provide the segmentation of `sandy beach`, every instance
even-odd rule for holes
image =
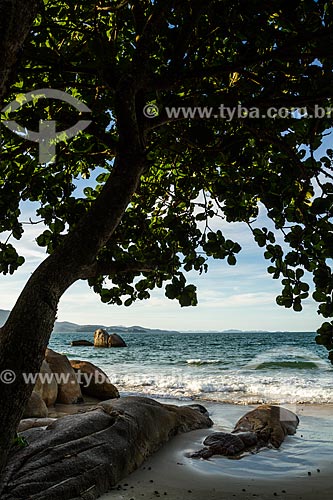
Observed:
[[[266,500],[275,498],[299,500],[329,500],[332,496],[333,442],[333,405],[296,405],[284,405],[300,416],[300,423],[296,436],[288,436],[279,450],[265,449],[255,455],[247,455],[239,461],[216,456],[207,461],[190,459],[186,453],[202,448],[202,441],[209,433],[224,430],[230,431],[238,418],[253,407],[240,405],[204,403],[215,423],[213,429],[196,431],[176,437],[146,461],[139,469],[123,480],[111,491],[100,498],[104,500],[122,500],[155,499],[161,497],[177,500],[224,500],[235,498],[245,500],[256,498]]]

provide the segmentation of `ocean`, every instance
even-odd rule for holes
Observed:
[[[194,400],[223,403],[246,404],[272,403],[277,404],[290,404],[305,403],[320,404],[333,403],[333,367],[327,359],[327,350],[315,344],[315,332],[258,332],[157,333],[127,333],[121,334],[129,347],[123,348],[70,347],[71,341],[80,339],[93,340],[93,333],[53,333],[49,344],[50,348],[67,355],[71,359],[80,359],[90,361],[105,371],[122,396],[135,394],[162,399],[169,399],[181,401]]]

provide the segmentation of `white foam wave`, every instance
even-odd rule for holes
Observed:
[[[230,371],[223,374],[214,374],[201,377],[192,373],[187,373],[186,369],[178,370],[173,370],[168,373],[159,372],[153,373],[144,372],[138,373],[124,373],[112,374],[109,367],[108,373],[112,381],[121,392],[134,392],[158,397],[165,397],[213,400],[223,402],[246,403],[259,403],[263,402],[272,403],[333,403],[333,394],[331,388],[331,377],[322,377],[320,381],[316,378],[305,378],[300,375],[286,376],[259,376],[255,373],[236,371]]]

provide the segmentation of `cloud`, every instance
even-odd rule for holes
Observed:
[[[240,242],[244,250],[237,257],[238,262],[237,266],[230,266],[224,261],[209,259],[209,272],[200,276],[194,272],[188,273],[188,280],[197,286],[199,303],[197,307],[181,308],[177,301],[168,300],[164,295],[164,290],[156,290],[152,292],[150,300],[135,303],[130,307],[105,305],[101,302],[99,297],[82,281],[75,283],[64,295],[59,303],[58,320],[81,323],[122,324],[126,325],[137,324],[153,328],[161,328],[181,330],[213,329],[220,330],[231,328],[248,329],[291,330],[314,330],[321,322],[316,313],[316,305],[311,302],[305,303],[304,311],[298,314],[290,310],[278,307],[275,302],[275,297],[280,293],[281,285],[278,280],[272,280],[265,270],[270,263],[263,258],[263,250],[258,248],[245,224],[239,223],[230,224],[217,218],[213,221],[215,229],[220,228],[226,237]],[[7,309],[12,308],[20,292],[33,271],[46,256],[45,251],[36,244],[36,238],[43,230],[43,224],[25,226],[25,234],[20,241],[13,241],[20,254],[26,256],[26,263],[12,276],[0,276],[0,308]],[[34,211],[39,204],[26,204],[22,209],[22,216],[26,222],[31,217],[35,221]],[[260,218],[257,226],[270,225]]]

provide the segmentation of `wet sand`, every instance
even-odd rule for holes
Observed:
[[[245,500],[257,498],[261,500],[279,498],[289,500],[327,500],[332,498],[333,448],[333,405],[284,405],[299,415],[300,423],[296,436],[288,436],[279,450],[271,449],[264,449],[256,455],[248,455],[240,460],[234,460],[223,457],[213,457],[209,460],[198,460],[187,458],[187,453],[201,448],[203,439],[210,433],[222,430],[230,431],[240,416],[253,407],[239,405],[219,404],[200,402],[207,407],[215,424],[212,429],[195,431],[175,437],[159,451],[147,460],[139,469],[123,480],[108,493],[102,496],[101,500],[129,500],[167,498],[174,500],[229,500],[235,498]]]

